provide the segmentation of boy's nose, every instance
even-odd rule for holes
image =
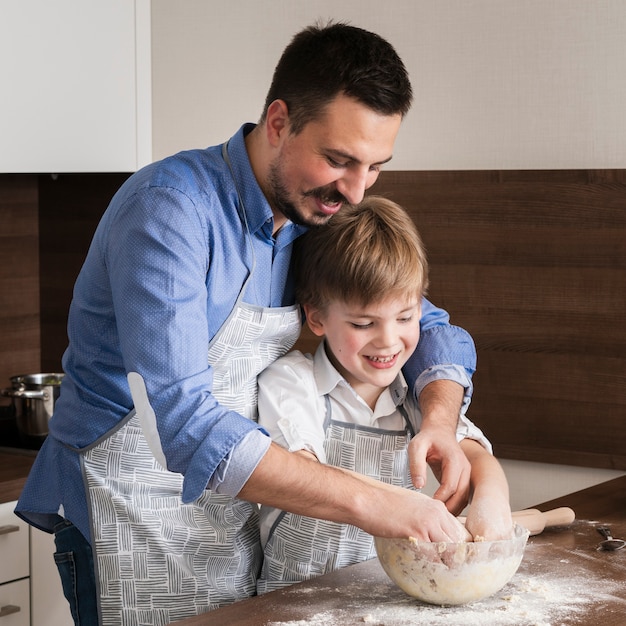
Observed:
[[[395,346],[397,341],[397,334],[391,326],[385,325],[380,328],[376,338],[377,347],[381,348],[381,349]]]

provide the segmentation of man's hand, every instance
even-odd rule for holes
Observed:
[[[409,446],[409,461],[411,477],[415,486],[419,488],[425,485],[427,472],[427,465],[429,465],[440,484],[433,497],[444,502],[448,510],[457,516],[466,505],[469,499],[470,489],[470,466],[465,455],[454,437],[442,428],[430,428],[426,430],[422,429],[411,442]]]
[[[419,398],[420,409],[422,414],[422,425],[419,433],[414,437],[409,446],[409,464],[412,481],[418,489],[426,485],[427,466],[430,466],[440,484],[433,498],[443,501],[450,513],[459,514],[467,504],[470,492],[470,465],[463,451],[456,440],[456,430],[464,391],[462,387],[453,381],[439,380],[429,383],[422,391]]]

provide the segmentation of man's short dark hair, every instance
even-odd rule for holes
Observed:
[[[262,122],[270,104],[279,98],[287,104],[292,134],[298,134],[308,122],[320,118],[325,106],[341,94],[351,97],[382,115],[407,114],[412,102],[412,91],[408,73],[402,61],[391,44],[377,34],[347,24],[331,22],[325,25],[313,25],[296,34],[284,51],[276,67],[266,99]]]

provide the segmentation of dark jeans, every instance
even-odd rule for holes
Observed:
[[[56,551],[54,557],[61,579],[64,594],[70,606],[71,614],[76,626],[98,626],[97,596],[92,549],[89,543],[71,522],[63,521],[54,527]]]

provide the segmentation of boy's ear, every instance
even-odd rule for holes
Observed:
[[[303,307],[305,314],[307,324],[312,332],[317,336],[324,336],[325,332],[324,329],[323,318],[322,314],[320,310],[307,304],[306,303]]]

